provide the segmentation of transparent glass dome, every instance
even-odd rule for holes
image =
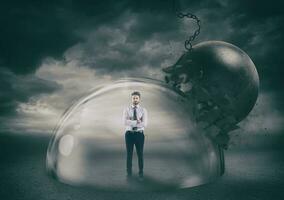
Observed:
[[[196,124],[193,114],[192,103],[179,92],[161,81],[144,78],[125,78],[97,88],[88,95],[82,98],[65,112],[54,131],[54,135],[49,144],[46,161],[48,173],[60,181],[71,185],[90,186],[100,189],[133,191],[138,190],[156,190],[185,188],[200,185],[212,181],[223,174],[223,152],[209,135]],[[122,118],[123,109],[131,104],[131,94],[135,89],[141,92],[141,100],[140,105],[148,110],[148,124],[144,131],[145,136],[144,151],[144,182],[134,180],[130,182],[126,179],[126,150],[124,137],[125,129]],[[134,150],[133,157],[133,171],[135,177],[138,172],[137,156]]]

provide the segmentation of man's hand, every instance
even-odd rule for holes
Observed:
[[[138,124],[142,122],[140,119],[137,119],[137,122]]]

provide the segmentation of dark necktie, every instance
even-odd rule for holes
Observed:
[[[134,106],[134,109],[133,120],[137,120],[137,113],[136,108],[138,107]],[[133,130],[137,130],[137,127],[133,127]]]
[[[134,106],[134,112],[133,119],[136,120],[137,120],[137,109],[136,108],[138,107]]]

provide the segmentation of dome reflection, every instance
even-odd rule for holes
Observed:
[[[196,186],[214,180],[222,174],[223,158],[222,151],[210,136],[196,124],[193,113],[192,103],[179,92],[160,81],[143,78],[126,78],[96,89],[69,108],[64,114],[54,131],[54,135],[49,144],[47,155],[47,169],[50,175],[62,182],[73,185],[85,185],[108,190],[146,190],[175,189]],[[126,178],[126,150],[124,138],[125,132],[122,117],[123,109],[131,103],[131,93],[135,90],[141,91],[141,105],[148,109],[148,125],[145,130],[144,159],[144,182],[134,181],[129,182]],[[133,158],[133,173],[138,172],[137,156],[134,151]]]

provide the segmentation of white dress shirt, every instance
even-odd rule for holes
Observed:
[[[137,127],[137,130],[135,131],[140,131],[144,130],[147,125],[148,121],[148,116],[147,111],[146,109],[142,107],[139,104],[135,106],[137,107],[136,109],[137,119],[139,119],[142,121],[139,123],[137,123],[137,120],[133,120],[134,114],[134,105],[129,106],[124,108],[123,115],[123,122],[125,126],[125,131],[130,130],[132,130],[132,127]]]

